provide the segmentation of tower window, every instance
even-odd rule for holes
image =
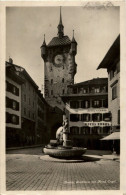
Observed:
[[[53,95],[53,90],[51,90],[51,95]]]
[[[53,84],[53,79],[51,79],[51,84]]]
[[[63,88],[62,94],[64,94],[64,90]]]
[[[64,83],[64,78],[62,78],[62,83]]]

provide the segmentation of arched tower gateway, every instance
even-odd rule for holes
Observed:
[[[70,40],[68,36],[64,35],[64,27],[62,23],[62,19],[61,10],[60,8],[60,19],[58,27],[58,32],[57,37],[52,38],[52,39],[47,46],[45,40],[45,36],[44,35],[44,40],[42,45],[41,48],[41,57],[42,57],[44,61],[44,65],[45,87],[45,98],[48,103],[52,106],[54,107],[56,106],[63,110],[64,108],[64,104],[61,99],[60,96],[67,93],[67,86],[73,84],[74,84],[74,77],[76,73],[76,68],[77,64],[75,62],[75,56],[77,52],[77,42],[75,41],[74,34],[74,30],[73,32],[73,36],[72,41]]]

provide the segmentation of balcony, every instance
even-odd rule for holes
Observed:
[[[77,95],[81,94],[85,95],[88,94],[88,95],[92,94],[96,95],[101,94],[107,94],[108,92],[107,86],[103,86],[105,87],[95,87],[97,88],[93,87],[89,87],[85,88],[81,87],[82,88],[78,87],[68,88],[68,94],[79,94]]]
[[[74,101],[70,101],[70,108],[74,109],[78,109],[82,108],[86,109],[91,108],[108,108],[108,100],[106,99],[102,100],[82,100]]]

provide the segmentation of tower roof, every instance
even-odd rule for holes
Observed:
[[[62,38],[56,37],[55,37],[49,42],[48,47],[58,46],[63,45],[67,45],[71,44],[71,41],[68,36],[63,36]]]

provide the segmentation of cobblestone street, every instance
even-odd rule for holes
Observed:
[[[84,162],[73,163],[49,162],[41,160],[40,157],[42,155],[41,148],[30,148],[32,149],[27,149],[8,151],[7,154],[7,159],[6,168],[7,172],[6,176],[6,184],[7,190],[22,190],[20,191],[26,190],[30,190],[34,191],[39,190],[97,190],[119,190],[119,161],[110,160],[106,159],[94,158],[85,158]]]

